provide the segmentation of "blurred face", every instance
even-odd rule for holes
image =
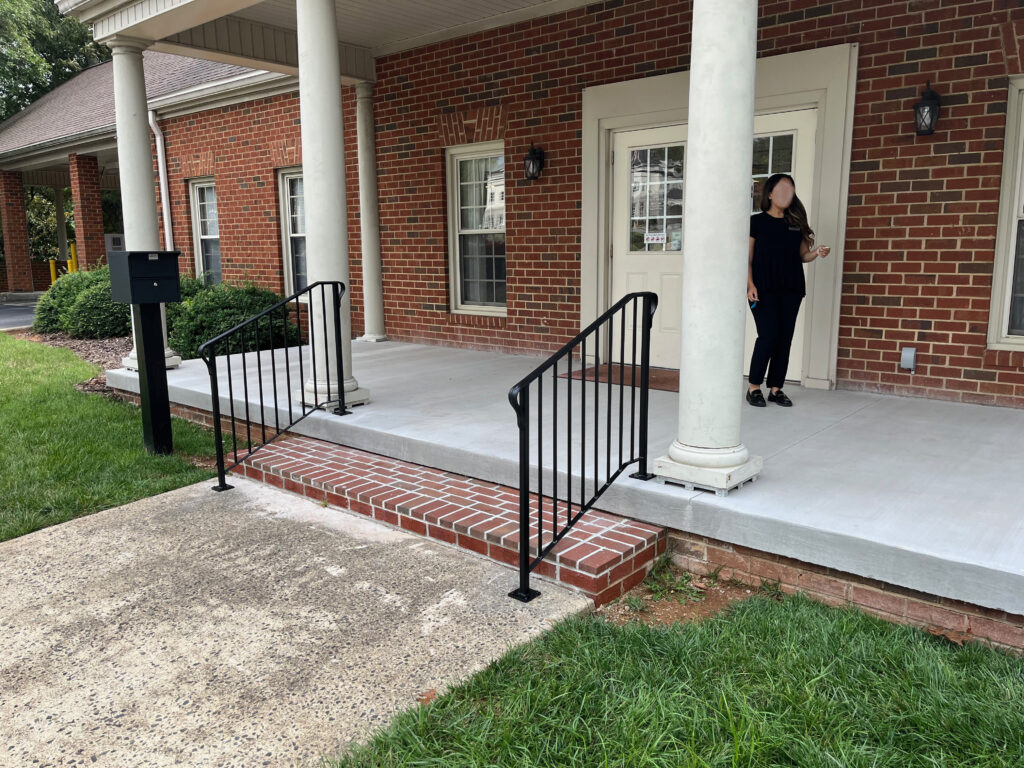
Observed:
[[[792,202],[795,193],[795,189],[792,183],[787,179],[781,179],[775,186],[770,194],[770,199],[777,208],[784,210],[788,208]]]

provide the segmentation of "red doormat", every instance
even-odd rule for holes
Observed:
[[[663,391],[678,392],[679,378],[679,371],[675,369],[658,368],[650,367],[649,372],[650,388]],[[611,380],[613,385],[620,384],[620,370],[622,383],[630,386],[634,380],[634,365],[620,365],[613,363],[611,369]],[[597,366],[597,382],[607,382],[609,370],[607,365]],[[591,367],[586,370],[586,381],[595,381],[595,367]],[[635,381],[639,386],[640,378],[640,368],[636,365],[635,376]],[[572,371],[572,378],[577,380],[581,379],[581,371]],[[564,373],[559,378],[566,378],[568,374]]]

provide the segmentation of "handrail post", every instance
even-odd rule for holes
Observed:
[[[335,351],[338,377],[338,404],[333,412],[337,415],[345,415],[350,412],[346,409],[344,383],[345,375],[342,354],[341,325],[340,319],[342,298],[340,284],[335,281],[332,285],[332,293],[334,309],[333,315]],[[329,376],[329,365],[328,367],[328,378]]]
[[[643,301],[641,347],[641,368],[639,430],[639,457],[638,470],[629,477],[646,481],[656,476],[648,471],[647,461],[648,445],[649,397],[650,362],[650,346],[653,315],[658,303],[651,294],[643,294]]]
[[[518,588],[509,593],[509,596],[524,603],[529,602],[540,595],[539,591],[530,588],[530,512],[529,508],[530,494],[529,480],[530,476],[529,388],[525,387],[518,392],[516,409],[519,432],[519,491],[520,521],[519,566],[520,583]],[[540,529],[538,535],[538,544],[540,544]]]
[[[207,364],[211,379],[211,400],[214,435],[217,458],[218,485],[212,487],[214,491],[222,492],[233,488],[233,486],[226,483],[226,478],[223,439],[222,438],[221,416],[218,379],[216,367],[216,352],[211,348],[210,357]]]

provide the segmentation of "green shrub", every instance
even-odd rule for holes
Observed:
[[[72,306],[81,293],[94,284],[105,284],[108,295],[110,288],[109,268],[104,267],[94,270],[64,274],[46,291],[37,303],[34,317],[33,328],[36,332],[49,333],[64,331]]]
[[[173,329],[169,329],[169,345],[184,359],[194,359],[201,344],[277,303],[282,298],[270,290],[251,285],[235,286],[221,284],[201,289],[177,308]],[[286,337],[294,344],[298,336],[298,327],[290,321],[285,329],[285,318],[282,313],[274,313],[272,338],[270,321],[266,319],[259,323],[259,331],[252,327],[248,333],[231,340],[229,349],[217,348],[217,354],[241,352],[243,340],[247,351],[284,345]]]
[[[168,337],[172,333],[175,325],[178,319],[181,315],[186,302],[197,295],[201,292],[210,288],[201,280],[185,275],[180,277],[180,284],[181,302],[165,304]]]
[[[96,339],[126,336],[131,333],[130,309],[129,305],[112,301],[110,285],[101,281],[88,287],[80,293],[68,313],[64,329],[72,338],[83,338]]]

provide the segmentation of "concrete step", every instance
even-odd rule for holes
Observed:
[[[436,539],[515,568],[519,555],[519,493],[516,489],[362,451],[312,438],[287,436],[262,448],[234,472],[337,508],[349,510],[414,533]],[[533,575],[578,589],[600,605],[616,598],[642,581],[655,561],[666,549],[667,537],[665,529],[594,510],[584,516],[533,571]],[[518,585],[516,572],[510,570],[509,590]],[[536,518],[532,519],[531,542],[536,540]],[[550,507],[545,508],[545,527],[550,526]],[[551,531],[544,531],[542,542],[551,541]],[[564,517],[565,509],[560,504],[559,514]]]

